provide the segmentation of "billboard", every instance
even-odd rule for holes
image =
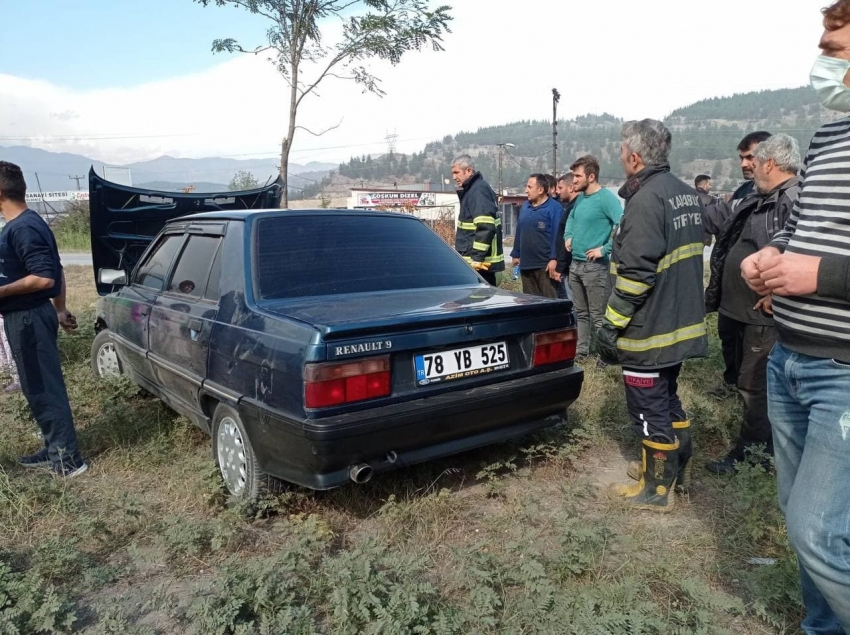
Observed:
[[[392,207],[408,206],[425,207],[432,207],[436,206],[436,192],[391,191],[389,192],[355,192],[356,203],[355,207],[377,207],[381,206]]]
[[[89,192],[85,191],[50,191],[48,192],[28,192],[26,195],[26,203],[46,202],[50,203],[55,202],[78,201],[89,201]]]

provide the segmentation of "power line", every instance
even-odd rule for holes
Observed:
[[[48,135],[26,136],[12,137],[0,136],[0,141],[66,141],[89,140],[106,140],[139,139],[175,137],[182,137],[197,136],[202,133],[183,133],[179,134],[136,135],[100,135],[86,136],[76,135]]]

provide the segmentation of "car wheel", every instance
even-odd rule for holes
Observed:
[[[104,329],[98,333],[93,342],[91,352],[91,364],[93,373],[101,378],[120,376],[123,371],[114,342],[108,329]]]
[[[216,407],[213,419],[213,450],[215,459],[225,487],[230,495],[237,500],[255,500],[267,487],[270,479],[259,467],[245,428],[238,413],[230,407],[221,404]]]

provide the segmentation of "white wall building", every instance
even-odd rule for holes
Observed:
[[[459,211],[459,200],[457,195],[454,191],[446,192],[421,190],[417,191],[410,191],[394,189],[352,189],[351,194],[347,201],[347,209],[401,211],[407,211],[424,220],[438,220],[448,215],[455,221]]]

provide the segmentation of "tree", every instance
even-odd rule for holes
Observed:
[[[364,91],[381,96],[380,80],[361,64],[367,59],[376,58],[398,64],[405,52],[422,48],[428,44],[436,51],[442,51],[442,34],[449,31],[448,25],[451,7],[443,5],[430,11],[427,0],[193,0],[203,5],[237,6],[268,19],[267,44],[248,50],[232,38],[214,40],[212,52],[237,52],[257,54],[266,51],[273,51],[275,58],[271,60],[290,87],[289,116],[287,134],[282,143],[280,173],[287,179],[289,155],[297,127],[317,137],[340,125],[336,125],[318,133],[296,125],[298,109],[305,97],[314,92],[317,86],[328,77],[351,80],[363,86]],[[337,18],[342,22],[343,32],[341,42],[327,46],[322,39],[320,23],[327,18]],[[316,69],[312,75],[301,65],[309,65]],[[288,203],[288,195],[284,187],[284,208]]]
[[[259,188],[260,184],[251,172],[247,171],[238,171],[231,180],[228,186],[229,191],[239,191]]]

